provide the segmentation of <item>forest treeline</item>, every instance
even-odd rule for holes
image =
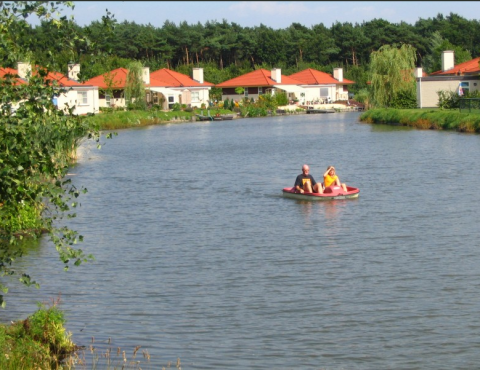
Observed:
[[[336,67],[344,67],[344,77],[356,81],[353,91],[364,88],[368,79],[367,73],[371,53],[384,45],[394,45],[409,44],[416,49],[416,64],[429,73],[441,69],[441,51],[446,50],[455,50],[455,64],[480,56],[480,21],[468,20],[454,13],[445,16],[439,13],[435,18],[420,19],[414,24],[402,23],[391,23],[381,18],[362,23],[334,22],[329,28],[322,23],[307,27],[296,22],[283,29],[274,29],[263,24],[253,27],[243,27],[227,20],[192,24],[186,22],[174,23],[166,20],[160,28],[150,24],[138,24],[132,21],[117,22],[108,11],[106,15],[86,26],[81,27],[72,22],[71,26],[81,38],[88,38],[95,49],[95,54],[102,53],[107,56],[100,61],[91,58],[94,50],[85,50],[84,44],[79,42],[74,55],[65,51],[60,43],[55,43],[57,50],[51,51],[52,41],[58,38],[56,24],[45,21],[18,35],[17,42],[28,50],[33,50],[35,60],[39,63],[52,62],[50,53],[55,52],[56,70],[66,73],[66,64],[73,61],[81,64],[81,78],[85,80],[119,67],[126,67],[131,60],[140,61],[152,71],[165,67],[191,76],[192,67],[204,67],[206,80],[215,84],[259,68],[280,68],[285,76],[310,67],[329,73]],[[8,61],[6,67],[15,67],[14,61]]]

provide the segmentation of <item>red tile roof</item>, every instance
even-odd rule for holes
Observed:
[[[62,74],[58,72],[49,72],[46,77],[46,79],[49,79],[53,81],[57,81],[60,86],[64,87],[71,86],[69,87],[76,86],[83,86],[83,84],[77,81],[73,80]]]
[[[125,88],[126,77],[128,73],[128,70],[124,68],[118,68],[116,69],[101,75],[92,78],[84,82],[85,85],[97,86],[102,89],[107,89],[111,87],[113,88],[117,88],[121,89]],[[107,82],[105,81],[112,78],[111,84],[107,86]]]
[[[356,82],[349,80],[345,79],[341,82],[331,76],[330,74],[309,68],[303,71],[290,75],[290,77],[302,82],[302,84],[309,85],[335,84],[353,84]]]
[[[277,83],[277,82],[271,79],[271,71],[263,69],[259,69],[240,76],[226,81],[216,85],[216,87],[224,88],[235,87],[268,87],[276,85],[300,85],[301,82],[293,78],[287,76],[281,75],[281,83]]]
[[[26,84],[26,81],[22,79],[21,80],[18,76],[17,70],[11,68],[5,67],[0,67],[0,78],[4,78],[8,73],[8,75],[17,76],[16,78],[14,77],[16,80],[15,86],[16,85]]]
[[[466,62],[464,62],[454,66],[455,67],[451,69],[446,71],[442,71],[442,70],[431,73],[430,75],[447,75],[468,74],[479,73],[480,71],[479,63],[480,61],[480,57],[478,57]]]
[[[192,87],[211,86],[215,85],[205,80],[203,84],[198,82],[186,75],[178,72],[164,68],[151,73],[150,74],[150,86],[163,87]]]
[[[160,70],[150,73],[150,87],[189,87],[212,86],[214,85],[206,81],[202,84],[183,74],[165,68]],[[128,70],[124,68],[119,68],[109,72],[92,78],[84,83],[87,84],[97,86],[103,89],[108,89],[107,82],[109,73],[112,80],[111,87],[119,89],[124,89],[128,73]]]
[[[46,80],[57,81],[59,85],[63,87],[82,86],[82,84],[77,81],[70,79],[66,76],[58,72],[49,72],[45,78]],[[18,70],[10,68],[0,68],[0,77],[4,77],[6,73],[18,76]],[[21,78],[17,78],[17,84],[23,84],[28,82]]]

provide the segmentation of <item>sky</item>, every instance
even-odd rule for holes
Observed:
[[[199,23],[204,24],[208,21],[235,23],[243,27],[253,27],[261,24],[276,29],[286,29],[293,23],[299,23],[307,27],[323,23],[328,29],[336,22],[349,22],[353,24],[380,18],[393,23],[405,22],[413,24],[420,19],[434,18],[439,14],[446,16],[452,13],[458,14],[468,20],[476,19],[480,13],[480,1],[328,1],[74,1],[75,9],[62,14],[74,17],[76,24],[83,26],[89,25],[93,21],[101,21],[101,17],[106,14],[106,9],[113,14],[118,22],[128,21],[143,25],[149,24],[160,29],[167,20],[176,24],[186,21],[189,25]],[[30,19],[33,24],[38,23]]]

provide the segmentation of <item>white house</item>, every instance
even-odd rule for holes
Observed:
[[[301,86],[304,90],[304,95],[301,99],[301,103],[306,105],[328,103],[336,101],[344,101],[348,100],[348,85],[354,84],[355,82],[343,78],[343,68],[335,68],[334,71],[333,76],[324,72],[323,72],[309,68],[300,72],[290,75],[290,77],[301,82]]]
[[[78,64],[68,64],[68,77],[58,72],[49,72],[46,78],[58,84],[59,88],[59,94],[54,99],[54,103],[57,105],[58,109],[64,109],[67,105],[74,108],[72,113],[78,115],[95,114],[99,112],[99,100],[98,87],[81,83],[76,80],[80,68]],[[32,70],[30,63],[19,62],[17,66],[17,73],[20,78],[28,82],[28,77]],[[65,92],[60,92],[60,90],[65,90]]]
[[[416,82],[417,104],[419,108],[429,108],[438,106],[439,98],[438,91],[451,91],[461,95],[468,91],[478,91],[480,88],[480,66],[479,68],[480,57],[471,60],[457,65],[454,64],[454,51],[448,50],[442,52],[442,69],[427,76],[426,77],[421,67],[415,69],[415,74]]]

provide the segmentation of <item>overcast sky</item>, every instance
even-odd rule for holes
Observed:
[[[480,14],[480,2],[474,1],[353,1],[196,1],[74,1],[75,9],[65,14],[73,15],[77,24],[81,26],[89,25],[93,21],[100,21],[107,9],[114,15],[116,20],[120,22],[127,21],[145,25],[150,24],[158,28],[162,27],[165,21],[170,21],[176,24],[185,21],[189,24],[204,23],[208,21],[216,21],[221,22],[225,19],[229,23],[236,23],[243,27],[253,27],[262,24],[277,29],[286,28],[295,22],[308,27],[322,23],[328,28],[336,22],[360,23],[378,18],[394,23],[406,22],[412,24],[421,18],[425,19],[436,17],[439,13],[445,16],[455,13],[469,20],[477,19]]]

